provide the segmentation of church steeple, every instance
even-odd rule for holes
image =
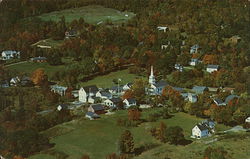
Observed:
[[[149,84],[153,85],[153,83],[154,85],[156,81],[155,78],[153,70],[153,66],[151,66],[151,72],[149,78]]]

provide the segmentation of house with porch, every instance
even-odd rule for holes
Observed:
[[[122,99],[118,97],[114,98],[113,96],[113,98],[105,100],[104,103],[105,105],[111,108],[117,108],[122,106],[123,104]]]

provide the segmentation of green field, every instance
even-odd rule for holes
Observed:
[[[62,59],[62,61],[66,64],[57,66],[52,66],[47,63],[39,63],[27,62],[19,64],[8,66],[7,67],[8,69],[15,70],[19,72],[21,72],[25,73],[30,74],[34,71],[39,68],[43,68],[48,76],[50,77],[52,76],[54,72],[61,70],[63,70],[67,64],[70,64],[72,62],[71,59]]]
[[[66,22],[70,22],[76,19],[78,19],[82,18],[88,23],[92,24],[96,24],[100,22],[110,21],[114,23],[121,23],[125,22],[135,16],[135,14],[131,12],[121,12],[117,10],[109,8],[105,8],[101,6],[98,6],[95,5],[91,6],[87,6],[79,8],[69,9],[58,11],[53,12],[41,15],[38,17],[45,21],[49,21],[50,20],[55,21],[59,21],[60,19],[60,17],[64,16],[66,20]]]
[[[84,119],[77,119],[73,121],[59,125],[44,132],[46,134],[49,136],[54,136],[51,140],[52,143],[55,143],[54,151],[63,152],[68,155],[69,155],[68,159],[79,159],[82,154],[86,154],[90,155],[91,159],[105,159],[105,156],[113,152],[118,152],[117,145],[119,138],[121,134],[125,129],[124,127],[120,127],[116,125],[117,118],[122,117],[127,117],[127,111],[118,111],[113,115],[109,116],[103,115],[100,119],[92,121]],[[151,136],[149,130],[154,126],[159,125],[160,121],[163,121],[168,126],[179,126],[183,128],[185,136],[188,140],[191,134],[191,130],[194,125],[203,119],[197,118],[184,113],[176,113],[171,119],[156,121],[158,122],[146,122],[137,127],[133,128],[129,128],[133,135],[135,143],[135,147],[139,147],[145,145],[157,145],[156,149],[169,144],[163,144],[158,141]],[[156,109],[150,109],[143,112],[142,118],[146,118],[147,114],[152,113]],[[42,154],[34,155],[28,159],[43,159],[44,154],[40,153]],[[226,127],[220,125],[221,129],[226,129]],[[180,146],[176,146],[177,148]]]
[[[138,76],[134,74],[130,74],[128,70],[120,70],[122,71],[112,72],[106,75],[100,76],[97,77],[93,79],[86,82],[84,82],[80,83],[80,86],[97,85],[99,87],[104,88],[108,88],[112,86],[114,86],[113,79],[121,79],[120,85],[125,84],[129,82],[133,82],[136,78],[143,78],[145,77]]]
[[[46,47],[57,48],[61,46],[63,42],[63,40],[59,40],[47,39],[43,39],[45,40],[41,40],[31,45],[31,46],[36,47],[44,47],[42,46]]]

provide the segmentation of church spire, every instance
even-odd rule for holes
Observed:
[[[151,66],[151,72],[149,78],[149,84],[153,85],[153,83],[154,85],[156,81],[155,78],[153,70],[153,66]]]

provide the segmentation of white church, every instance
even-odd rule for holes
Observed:
[[[162,80],[157,82],[156,81],[154,74],[153,67],[152,65],[151,67],[151,72],[149,78],[149,86],[150,84],[149,93],[151,95],[161,95],[163,90],[166,86],[168,86],[167,82]]]

